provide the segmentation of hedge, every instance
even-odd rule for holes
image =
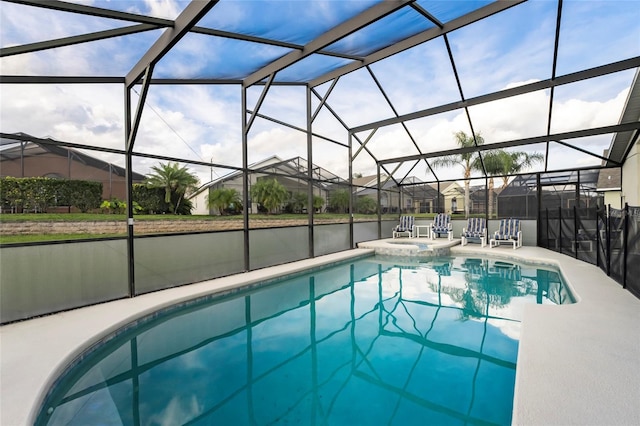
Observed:
[[[27,211],[46,212],[49,207],[60,206],[69,206],[78,208],[82,213],[99,207],[102,200],[103,185],[99,182],[79,180],[68,180],[38,177],[17,178],[13,177],[0,178],[0,198],[3,209],[9,208],[17,212]]]

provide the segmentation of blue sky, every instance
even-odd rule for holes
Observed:
[[[465,99],[551,77],[557,1],[534,0],[448,34]],[[136,144],[136,151],[241,167],[241,94],[239,86],[220,86],[152,86]],[[3,132],[20,132],[94,146],[124,147],[123,89],[118,85],[4,85],[0,87],[0,127]],[[557,76],[640,55],[640,1],[564,1],[557,71]],[[369,7],[375,1],[286,1],[254,2],[222,0],[200,24],[206,26],[303,44],[340,21]],[[438,38],[371,65],[372,70],[399,115],[461,100],[443,38]],[[1,74],[52,75],[125,75],[139,57],[160,35],[161,29],[139,34],[0,59]],[[187,36],[157,65],[154,77],[241,77],[273,59],[287,53],[290,49],[245,42],[223,41],[196,34]],[[558,132],[617,124],[635,69],[556,88],[551,131]],[[4,47],[120,27],[120,21],[49,11],[1,2],[0,41]],[[475,129],[490,143],[546,134],[549,89],[469,108]],[[342,77],[326,103],[351,127],[395,116],[367,70],[362,69]],[[249,135],[250,163],[275,154],[281,157],[306,156],[305,134],[258,118]],[[432,152],[454,147],[453,133],[459,130],[471,132],[463,109],[406,122],[422,152]],[[272,87],[260,112],[300,127],[305,127],[305,90],[297,87]],[[380,160],[417,153],[403,127],[397,125],[378,130],[367,146]],[[188,3],[173,0],[108,1],[78,2],[130,12],[174,18]],[[345,148],[317,139],[312,162],[346,178],[348,171],[348,156]],[[600,164],[598,160],[554,146],[549,165],[554,168]],[[314,123],[314,132],[345,143],[347,131],[324,109]],[[346,62],[342,59],[311,58],[297,65],[296,71],[311,77]],[[477,6],[478,2],[420,2],[422,6],[445,16]],[[580,147],[599,154],[610,145],[611,135],[581,139]],[[354,162],[354,172],[375,173],[375,162],[364,152]],[[391,20],[405,24],[405,33],[426,28],[409,12]],[[352,40],[372,35],[368,29],[339,44],[343,50],[353,51]],[[144,174],[155,160],[137,159],[135,168]],[[411,172],[421,180],[433,179],[422,165]],[[208,167],[193,167],[204,183],[211,175]],[[438,171],[438,178],[458,178],[460,170]],[[259,97],[259,89],[249,90],[250,103]],[[107,155],[106,160],[122,164],[122,158]],[[293,70],[276,76],[281,79],[293,76]],[[316,88],[324,94],[329,83]],[[219,169],[214,173],[223,175],[229,169]]]

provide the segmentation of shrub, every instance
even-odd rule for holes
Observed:
[[[364,196],[365,197],[357,197],[355,209],[356,213],[365,214],[373,214],[377,212],[377,202],[372,198]]]
[[[36,212],[46,212],[50,206],[73,206],[84,212],[99,207],[102,193],[102,183],[98,182],[79,180],[69,180],[35,177],[22,178],[6,177],[0,179],[0,197],[3,207],[9,207],[18,212],[25,210],[32,210]]]

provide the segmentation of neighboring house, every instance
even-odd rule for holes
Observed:
[[[621,201],[622,208],[625,204],[636,207],[640,206],[640,156],[640,139],[638,130],[633,131],[614,133],[608,151],[607,158],[616,161],[608,161],[606,164],[610,166],[622,164]],[[640,68],[637,68],[624,106],[620,118],[619,123],[635,123],[640,122]]]
[[[441,191],[444,197],[444,212],[452,214],[465,214],[465,191],[464,186],[456,182],[441,183]],[[469,187],[469,199],[470,203],[469,210],[471,214],[481,214],[486,213],[486,203],[487,193],[485,185],[473,185]],[[493,206],[492,210],[495,215],[498,211],[498,197],[502,189],[494,187]]]
[[[595,191],[600,169],[591,170],[551,172],[540,176],[540,189],[538,185],[538,179],[536,174],[518,175],[501,191],[499,197],[498,211],[501,217],[508,217],[533,218],[537,217],[538,209],[549,211],[554,216],[559,209],[594,207],[602,202],[602,195]],[[538,189],[543,197],[538,201]]]
[[[403,184],[409,186],[403,186],[403,197],[411,197],[411,213],[435,213],[439,210],[441,210],[444,203],[444,197],[437,189],[437,183],[435,187],[421,181],[415,177],[411,176],[404,179]],[[409,202],[405,202],[405,205],[409,206]]]
[[[622,209],[622,189],[621,168],[614,168],[612,169],[600,169],[597,183],[596,192],[602,194],[604,198],[603,201],[604,205],[609,205],[614,208],[618,209]]]
[[[622,174],[624,178],[622,184],[622,203],[627,203],[631,206],[640,206],[640,185],[637,183],[640,182],[640,138],[636,138],[636,143],[631,148],[622,169]]]
[[[440,190],[444,198],[444,213],[464,213],[465,209],[465,195],[464,188],[456,182],[440,183]]]
[[[380,176],[381,183],[380,202],[379,206],[382,213],[392,213],[397,212],[400,204],[400,196],[395,183],[384,174]],[[366,197],[373,199],[377,202],[378,198],[378,174],[374,175],[364,176],[352,179],[353,190],[357,198]],[[410,205],[412,201],[409,197],[404,201]]]
[[[356,197],[369,197],[377,201],[378,194],[377,190],[378,186],[378,174],[358,177],[352,179],[352,184],[355,186],[353,190]],[[388,181],[386,175],[381,175],[382,190],[380,194],[380,208],[382,213],[386,213],[391,211],[390,208],[393,207],[397,208],[399,202],[397,192],[384,191],[393,186],[393,182],[389,179]]]
[[[274,178],[287,189],[290,195],[297,192],[306,193],[308,178],[308,162],[300,157],[284,160],[275,155],[248,166],[251,171],[249,178],[249,190],[259,179]],[[242,198],[243,190],[243,172],[239,170],[202,185],[189,198],[193,205],[192,214],[209,215],[217,214],[216,209],[208,207],[207,199],[210,192],[218,188],[235,188]],[[313,194],[322,197],[325,201],[324,208],[326,208],[329,191],[337,184],[346,184],[346,181],[334,174],[320,167],[312,165],[314,181]],[[249,213],[258,213],[257,203],[250,202]]]
[[[500,195],[497,200],[499,217],[532,218],[536,218],[538,213],[537,188],[537,181],[535,175],[518,175],[510,181],[508,185],[501,189]]]
[[[57,142],[50,139],[41,139],[22,133],[9,135],[4,134],[0,142],[0,177],[45,177],[65,179],[96,181],[101,182],[103,186],[103,199],[117,198],[122,200],[126,199],[126,188],[125,169],[70,148],[45,142]],[[142,183],[146,176],[133,172],[133,183]]]
[[[608,168],[606,169],[600,169],[599,172],[596,188],[596,192],[601,193],[604,198],[604,205],[609,205],[616,209],[622,209],[622,172],[621,168]],[[608,158],[608,150],[605,150],[603,156]],[[602,165],[606,165],[606,160],[603,160]]]
[[[400,193],[394,181],[384,174],[380,176],[381,182],[380,205],[382,213],[393,213],[398,212],[398,207],[401,206],[402,213],[434,213],[437,205],[438,191],[431,186],[422,182],[418,179],[414,177],[408,177],[402,182],[407,186],[403,186],[402,193]],[[377,197],[378,179],[376,175],[353,178],[354,192],[357,197],[370,197],[377,201]]]
[[[483,184],[478,186],[470,186],[470,201],[471,205],[470,209],[470,213],[477,214],[482,214],[487,213],[488,193],[487,189]],[[492,209],[493,215],[497,215],[499,213],[498,208],[498,199],[501,192],[503,188],[494,188],[493,193],[492,202],[493,206]]]

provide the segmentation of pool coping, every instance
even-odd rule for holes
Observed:
[[[525,307],[519,348],[512,424],[635,424],[640,418],[640,406],[632,401],[640,401],[640,340],[635,325],[640,323],[640,301],[595,266],[542,248],[525,246],[515,250],[506,246],[492,248],[471,245],[450,247],[451,255],[483,255],[559,266],[578,302],[571,305],[529,305]],[[0,425],[32,424],[48,389],[58,376],[80,353],[123,326],[159,309],[214,293],[224,292],[308,269],[373,253],[374,249],[356,249],[165,290],[1,326],[0,333]]]

